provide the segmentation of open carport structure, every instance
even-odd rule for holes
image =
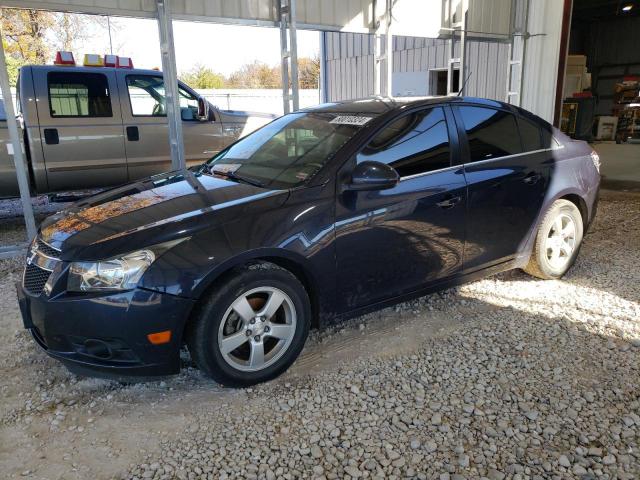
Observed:
[[[367,71],[364,90],[350,89],[350,95],[393,95],[391,85],[402,80],[393,78],[394,37],[437,37],[442,45],[443,71],[446,75],[446,94],[455,94],[463,89],[477,62],[473,40],[467,48],[467,38],[487,38],[500,42],[509,59],[496,67],[493,78],[484,80],[485,84],[499,82],[504,93],[503,99],[522,106],[551,121],[557,109],[558,60],[564,57],[566,46],[560,41],[566,19],[561,1],[497,0],[490,2],[475,0],[447,0],[428,2],[417,0],[212,0],[109,0],[0,0],[0,7],[40,9],[53,11],[157,19],[166,89],[170,149],[173,169],[185,166],[181,121],[178,107],[177,80],[172,21],[178,20],[280,28],[284,108],[285,113],[298,108],[296,29],[371,35],[370,61],[361,72]],[[357,75],[348,71],[349,61],[337,58],[325,49],[332,41],[324,36],[321,47],[321,87],[327,99],[335,99],[337,95],[327,95],[327,91],[353,82]],[[26,164],[20,145],[19,131],[14,122],[8,122],[14,158],[29,239],[35,235],[35,223],[31,206]],[[4,98],[11,98],[3,51],[0,57],[0,84]],[[0,251],[0,255],[9,256],[24,247],[4,247]],[[7,118],[15,118],[15,111],[10,102],[5,102]],[[473,91],[485,97],[488,89]],[[474,86],[479,73],[469,83]],[[400,52],[397,60],[402,60],[405,53]],[[342,75],[333,75],[339,67]],[[359,65],[354,58],[353,66]]]

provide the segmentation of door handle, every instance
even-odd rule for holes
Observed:
[[[451,196],[442,201],[436,203],[437,206],[444,209],[448,209],[453,207],[458,204],[462,200],[461,196]]]
[[[58,130],[55,128],[46,128],[45,127],[44,132],[45,143],[49,145],[58,144],[59,144],[59,137]]]
[[[540,180],[541,176],[540,174],[534,173],[533,172],[529,174],[523,179],[523,182],[529,185],[533,185],[537,183]]]
[[[127,126],[126,129],[127,140],[130,141],[139,141],[139,130],[137,126]]]

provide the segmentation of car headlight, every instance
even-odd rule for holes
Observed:
[[[67,291],[80,292],[110,290],[125,290],[135,288],[144,273],[157,257],[150,249],[144,249],[127,254],[121,257],[107,260],[91,262],[74,262],[70,265],[67,284]]]

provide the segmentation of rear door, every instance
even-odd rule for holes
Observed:
[[[119,72],[119,85],[123,92],[123,117],[126,139],[126,151],[130,181],[165,171],[171,170],[171,163],[164,82],[161,74],[123,72]],[[225,144],[223,135],[221,122],[213,117],[213,121],[198,121],[197,116],[197,96],[180,85],[179,90],[180,111],[182,120],[185,157],[188,166],[205,161],[223,148]]]
[[[547,152],[541,148],[540,130],[531,131],[532,124],[524,119],[518,120],[514,114],[503,109],[472,105],[460,105],[454,109],[462,140],[465,176],[468,184],[467,225],[465,252],[465,270],[473,270],[510,260],[522,250],[541,207],[549,181],[549,165]]]
[[[46,167],[49,190],[69,190],[110,186],[125,183],[127,179],[127,173],[121,113],[118,98],[118,90],[114,71],[109,69],[70,68],[50,70],[42,68],[33,68],[34,87],[37,93],[37,107],[42,148]]]
[[[339,179],[340,184],[347,182],[356,163],[373,160],[389,164],[397,170],[401,178],[398,186],[387,190],[338,193],[336,211],[336,243],[339,291],[343,294],[344,309],[349,310],[416,290],[423,286],[457,274],[462,268],[464,240],[466,187],[462,166],[452,166],[451,157],[457,150],[449,140],[450,131],[455,136],[454,123],[447,107],[432,107],[405,115],[387,125],[343,169]]]

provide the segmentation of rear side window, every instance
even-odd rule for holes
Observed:
[[[103,74],[91,73],[61,72],[50,72],[47,76],[48,90],[50,113],[52,117],[112,117],[112,109],[107,77]]]
[[[450,167],[450,148],[446,121],[443,109],[438,107],[406,115],[394,121],[377,134],[373,139],[357,156],[358,163],[368,160],[378,161],[389,165],[396,169],[401,177],[405,177]]]
[[[543,148],[547,149],[548,148],[558,148],[560,145],[556,139],[554,138],[552,133],[550,129],[546,128],[542,128],[542,142]]]
[[[514,115],[503,111],[481,107],[461,106],[459,110],[461,114],[469,145],[470,162],[493,159],[515,154],[522,153],[522,147],[520,141],[520,137]]]
[[[542,149],[541,136],[541,129],[536,125],[530,121],[519,116],[518,120],[523,148],[525,152]]]

